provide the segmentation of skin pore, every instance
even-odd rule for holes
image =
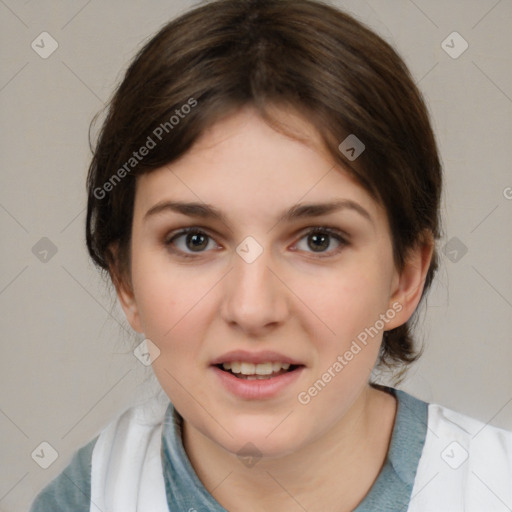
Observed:
[[[418,304],[432,252],[431,245],[417,246],[401,273],[394,267],[391,238],[385,210],[343,169],[333,164],[315,131],[302,117],[281,109],[281,118],[308,139],[306,144],[275,131],[248,107],[212,126],[183,157],[169,165],[137,178],[131,246],[131,276],[117,287],[118,296],[131,326],[159,347],[160,355],[152,365],[158,380],[184,420],[183,440],[186,452],[201,481],[223,507],[231,511],[350,511],[362,500],[377,477],[387,454],[396,412],[395,398],[369,386],[368,381],[378,355],[383,332],[377,335],[306,405],[297,399],[349,349],[353,340],[397,303],[402,307],[384,326],[389,330],[407,321]],[[275,351],[304,365],[297,377],[273,397],[262,399],[241,398],[225,388],[211,362],[234,349],[250,352]],[[299,205],[322,204],[343,200],[341,208],[316,216],[284,214]],[[250,235],[263,251],[250,264],[237,253],[236,248]],[[250,442],[263,456],[250,467],[236,453]],[[196,203],[195,207],[178,207],[175,203]],[[179,232],[192,227],[197,230],[188,235]],[[206,205],[221,215],[212,215]]]

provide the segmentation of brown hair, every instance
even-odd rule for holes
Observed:
[[[88,251],[96,264],[108,272],[114,282],[121,279],[130,282],[130,243],[136,177],[173,161],[184,154],[205,130],[224,117],[247,105],[255,107],[266,121],[277,124],[270,114],[271,106],[291,107],[316,127],[335,163],[343,165],[385,208],[390,223],[396,267],[402,269],[409,249],[428,238],[440,238],[439,209],[441,189],[441,166],[425,103],[403,61],[385,41],[352,17],[327,4],[314,0],[216,0],[197,7],[167,24],[142,48],[129,67],[111,102],[96,145],[87,180],[88,198],[86,237]],[[414,349],[410,322],[385,333],[379,360],[380,366],[401,367],[400,376],[420,354]],[[365,144],[365,151],[353,162],[337,147],[351,133]],[[423,294],[428,290],[437,266],[437,256],[435,252],[427,274]],[[133,153],[143,147],[149,148],[144,157],[135,158]],[[113,244],[118,244],[118,253],[112,251]]]

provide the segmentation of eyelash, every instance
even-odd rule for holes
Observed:
[[[301,240],[315,234],[325,234],[335,239],[340,244],[338,248],[329,251],[314,253],[316,252],[310,252],[314,258],[326,258],[337,254],[345,247],[349,244],[346,237],[343,232],[335,228],[324,226],[317,226],[304,233],[299,240]],[[213,241],[213,238],[206,231],[198,227],[187,227],[171,235],[164,240],[164,245],[174,253],[185,259],[191,259],[199,257],[202,253],[208,251],[198,251],[196,254],[183,252],[172,247],[176,239],[189,234],[197,234],[204,235]]]

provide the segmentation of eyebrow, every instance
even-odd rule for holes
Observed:
[[[356,202],[347,199],[343,199],[324,203],[296,204],[278,217],[277,222],[283,221],[290,222],[303,218],[310,218],[323,216],[343,210],[349,210],[354,211],[373,224],[373,220],[369,212]],[[227,219],[224,213],[215,207],[206,203],[169,201],[165,200],[156,204],[147,211],[144,216],[144,221],[153,216],[169,211],[192,217],[217,220],[227,224]]]

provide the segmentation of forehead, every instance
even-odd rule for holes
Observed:
[[[199,151],[207,149],[213,145],[221,143],[228,137],[233,137],[242,130],[252,130],[255,135],[266,132],[272,136],[278,135],[287,137],[321,153],[326,151],[322,138],[314,126],[291,107],[272,105],[267,106],[265,110],[268,115],[268,119],[263,119],[262,115],[252,105],[246,105],[233,113],[221,119],[209,127],[196,142],[191,151]]]
[[[357,202],[373,216],[380,216],[379,206],[348,172],[333,161],[319,134],[312,125],[296,114],[285,111],[278,112],[280,125],[286,130],[284,134],[272,127],[252,109],[244,109],[218,122],[205,131],[192,148],[179,159],[170,164],[137,179],[136,214],[140,215],[160,201],[171,200],[202,202],[214,205],[222,210],[229,209],[233,215],[254,213],[264,211],[273,217],[285,208],[300,203],[314,203],[344,199]]]

